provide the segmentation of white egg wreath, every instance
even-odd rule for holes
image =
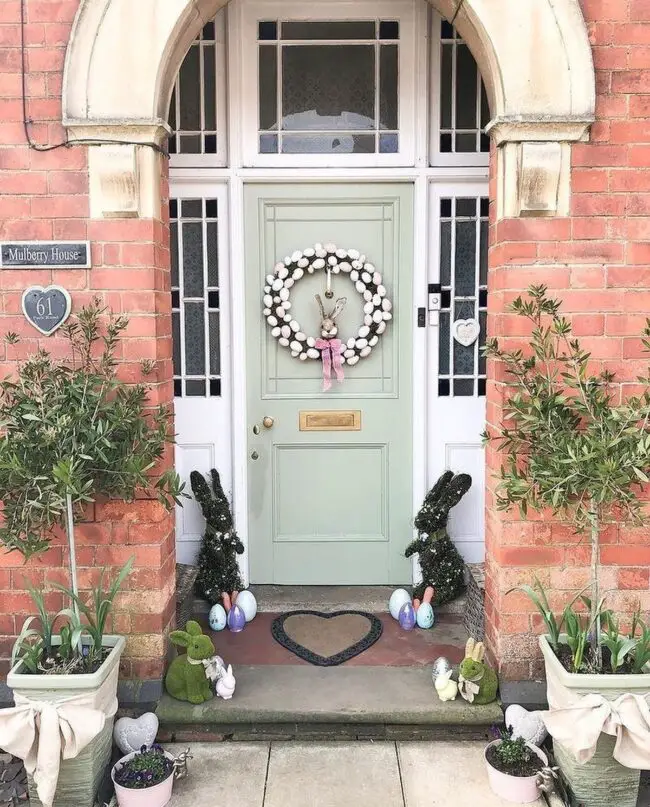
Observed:
[[[266,276],[263,301],[263,313],[271,329],[271,333],[281,345],[289,349],[292,356],[304,360],[321,358],[321,351],[315,346],[319,337],[308,336],[291,313],[290,289],[304,274],[330,270],[333,274],[346,273],[364,300],[364,320],[356,336],[343,341],[341,363],[352,366],[369,355],[392,318],[392,303],[386,296],[387,292],[381,276],[372,263],[366,262],[366,256],[354,249],[346,250],[337,248],[334,244],[316,244],[313,248],[297,251],[274,266],[274,273]]]

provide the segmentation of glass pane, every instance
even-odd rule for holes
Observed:
[[[472,153],[477,151],[477,134],[473,133],[461,133],[456,135],[456,152],[463,153]]]
[[[382,133],[379,137],[379,152],[384,154],[389,153],[399,153],[399,137],[397,133],[392,133],[388,134]]]
[[[398,45],[383,45],[380,49],[380,117],[379,125],[381,129],[389,129],[394,130],[398,128]]]
[[[474,393],[474,381],[470,379],[463,379],[459,380],[454,380],[454,396],[472,396]]]
[[[197,134],[198,135],[180,135],[180,152],[186,154],[201,154],[201,136]]]
[[[439,396],[449,396],[450,392],[450,381],[447,379],[440,379],[438,382],[438,392]]]
[[[212,21],[207,23],[204,27],[202,31],[202,35],[201,36],[203,40],[211,40],[209,41],[215,40],[215,25],[214,21]]]
[[[191,375],[205,375],[205,342],[204,311],[203,302],[187,302],[185,306],[185,350],[186,374]]]
[[[480,258],[479,285],[487,285],[488,269],[488,253],[489,231],[489,225],[487,221],[482,221],[480,224]]]
[[[208,314],[209,320],[210,352],[210,374],[215,375],[220,375],[220,314],[217,312],[212,312]]]
[[[208,286],[215,287],[219,285],[218,268],[218,223],[215,221],[211,221],[206,224],[207,230],[207,241],[206,245],[208,272]]]
[[[180,92],[180,130],[197,131],[201,129],[201,119],[200,115],[201,101],[200,58],[198,45],[192,45],[182,65],[179,78]]]
[[[452,127],[452,64],[453,44],[442,45],[441,66],[440,109],[440,124],[442,129],[448,129]]]
[[[450,314],[447,312],[440,312],[439,342],[439,373],[442,375],[448,375],[450,370]]]
[[[175,288],[179,286],[179,261],[178,238],[178,225],[175,221],[170,224],[170,241],[171,263],[171,286]]]
[[[490,113],[488,101],[486,92],[485,87],[483,81],[481,81],[481,129],[485,128],[489,122],[490,118]]]
[[[454,39],[455,30],[451,23],[443,19],[441,22],[441,39]]]
[[[375,134],[354,135],[340,134],[341,135],[325,134],[304,135],[285,135],[282,139],[282,153],[289,153],[375,153]]]
[[[204,135],[204,153],[209,154],[217,154],[217,139],[216,135]]]
[[[440,139],[440,151],[444,153],[448,153],[452,151],[452,135],[448,133],[446,134],[441,134]]]
[[[373,46],[357,45],[329,46],[284,46],[282,54],[283,75],[282,80],[283,103],[282,108],[282,128],[289,130],[355,130],[375,128],[375,51]],[[346,67],[345,71],[340,70],[343,63]]]
[[[180,318],[180,314],[175,311],[172,315],[173,356],[173,373],[176,377],[181,375],[181,341]]]
[[[216,131],[216,49],[214,45],[203,47],[204,65],[204,129],[208,131]]]
[[[192,199],[194,200],[181,200],[181,215],[185,218],[201,218],[203,214],[202,200]]]
[[[399,39],[399,21],[380,21],[379,26],[379,38],[383,40],[388,39]]]
[[[475,345],[466,346],[462,345],[454,339],[453,343],[454,353],[454,360],[453,369],[454,375],[474,375],[475,371]],[[456,309],[455,320],[460,319],[471,319],[474,315],[474,308],[473,304],[461,303],[463,304],[456,304]]]
[[[210,379],[209,384],[209,395],[213,397],[217,397],[221,396],[221,379]]]
[[[205,397],[205,381],[201,380],[188,380],[186,383],[186,395],[190,397]]]
[[[457,198],[456,203],[456,215],[459,217],[465,217],[469,216],[474,217],[476,216],[477,202],[475,198]]]
[[[282,39],[297,40],[311,39],[324,40],[353,40],[368,39],[372,40],[376,39],[375,21],[293,21],[282,23]]]
[[[169,114],[168,119],[168,123],[174,133],[177,127],[176,120],[176,90],[174,89],[172,93],[170,104]],[[173,140],[173,134],[172,137]]]
[[[180,379],[174,379],[174,384],[173,382],[174,390],[174,396],[177,397],[182,397],[182,383]]]
[[[269,154],[278,153],[278,135],[262,134],[259,139],[259,152],[262,154]]]
[[[183,293],[185,297],[203,297],[204,291],[203,241],[201,223],[184,223],[182,227],[183,247],[183,264],[184,286]]]
[[[276,21],[261,21],[258,25],[258,39],[264,41],[271,41],[277,39],[277,30],[278,26]]]
[[[476,268],[476,224],[472,221],[458,221],[456,225],[455,268],[455,296],[473,296],[476,292],[475,282]],[[463,315],[464,319],[470,315]]]
[[[440,281],[443,286],[447,286],[451,285],[451,237],[452,233],[450,221],[442,221],[440,227]]]
[[[261,130],[277,129],[277,48],[273,46],[259,46],[259,125]]]
[[[481,330],[479,338],[479,348],[484,346],[486,344],[487,330],[487,312],[479,312],[479,321]],[[479,351],[479,363],[478,370],[479,374],[484,375],[486,374],[486,360]]]
[[[457,47],[456,86],[456,128],[467,129],[477,128],[476,112],[477,106],[477,68],[476,63],[469,49],[466,45],[459,43]]]

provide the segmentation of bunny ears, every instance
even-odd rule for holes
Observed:
[[[475,638],[470,637],[466,644],[465,657],[473,660],[477,662],[482,662],[485,655],[485,650],[483,642],[476,642]]]

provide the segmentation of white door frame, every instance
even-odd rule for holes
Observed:
[[[339,183],[412,182],[414,187],[414,213],[413,236],[414,245],[413,288],[413,403],[412,426],[413,456],[413,513],[417,512],[430,483],[429,440],[429,381],[438,362],[431,354],[431,327],[417,327],[417,308],[427,307],[427,286],[432,274],[430,234],[438,217],[430,207],[430,186],[441,181],[458,190],[460,185],[472,194],[475,187],[481,187],[479,193],[487,194],[487,166],[429,166],[429,77],[426,70],[417,72],[414,92],[416,100],[415,165],[410,167],[356,168],[244,168],[241,103],[244,91],[241,70],[240,5],[232,2],[228,16],[229,42],[228,132],[230,167],[202,167],[172,166],[170,170],[170,197],[180,192],[191,195],[193,189],[205,195],[216,195],[216,187],[225,188],[229,205],[228,218],[229,264],[222,269],[229,274],[228,317],[230,324],[230,355],[221,357],[231,381],[230,425],[232,450],[232,498],[235,523],[247,551],[239,559],[244,581],[249,584],[248,537],[248,437],[246,369],[243,190],[245,183],[335,182]],[[417,7],[416,64],[426,64],[428,56],[428,4],[420,3]],[[415,581],[419,572],[414,560],[413,571]],[[405,536],[405,547],[410,536]]]

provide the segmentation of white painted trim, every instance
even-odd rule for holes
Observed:
[[[280,168],[276,169],[238,168],[176,167],[172,166],[170,170],[170,181],[187,181],[208,183],[226,180],[236,177],[249,182],[287,182],[304,181],[307,176],[310,182],[325,182],[355,180],[384,182],[414,180],[425,175],[430,181],[443,182],[488,182],[488,167],[474,167],[450,166],[446,167],[372,168],[347,168],[341,167],[304,169],[306,168]]]
[[[329,0],[317,4],[296,0],[231,0],[232,4],[239,5],[242,9],[237,25],[243,47],[241,59],[237,68],[243,82],[242,128],[243,136],[243,164],[249,166],[281,168],[291,166],[301,168],[412,166],[414,162],[414,145],[413,136],[417,105],[413,83],[409,78],[416,73],[415,49],[416,27],[415,23],[417,0]],[[399,138],[400,150],[398,154],[259,154],[258,149],[258,128],[257,21],[269,18],[269,14],[276,19],[309,20],[377,19],[383,17],[399,20],[400,26],[399,65]]]

